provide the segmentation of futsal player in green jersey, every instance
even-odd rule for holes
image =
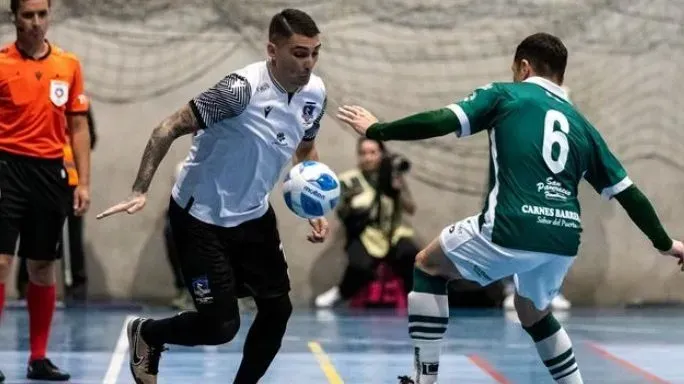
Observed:
[[[583,382],[567,333],[549,310],[550,301],[557,295],[564,279],[576,256],[580,240],[581,224],[578,185],[584,178],[605,198],[618,200],[633,221],[661,253],[677,258],[681,267],[684,261],[684,245],[667,234],[650,202],[630,179],[618,159],[613,155],[598,131],[571,103],[562,87],[567,60],[567,51],[560,38],[544,33],[537,33],[524,39],[517,47],[512,66],[514,82],[491,83],[476,90],[466,98],[443,108],[409,116],[393,122],[381,123],[368,111],[359,106],[342,106],[337,116],[361,134],[376,140],[419,140],[454,133],[460,138],[483,132],[489,136],[491,165],[489,194],[481,212],[447,227],[416,257],[413,288],[408,297],[409,333],[415,348],[414,375],[400,377],[400,383],[432,384],[437,382],[441,342],[448,323],[447,279],[466,279],[485,285],[512,275],[516,289],[515,305],[520,321],[535,343],[540,357],[557,383],[574,384]]]

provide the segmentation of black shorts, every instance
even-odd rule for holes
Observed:
[[[291,291],[288,270],[279,235],[275,213],[271,207],[262,217],[245,222],[235,227],[226,228],[202,222],[188,213],[189,207],[180,207],[172,198],[168,211],[172,238],[175,244],[185,283],[193,298],[198,310],[222,301],[249,296],[260,298],[278,297]]]
[[[0,254],[15,254],[17,240],[19,239],[19,254],[29,259],[50,261],[60,258],[58,249],[61,242],[63,225],[70,207],[71,193],[69,188],[67,175],[62,160],[41,159],[19,156],[0,152]]]

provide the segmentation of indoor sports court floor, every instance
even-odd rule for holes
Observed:
[[[397,383],[396,375],[409,373],[412,357],[410,341],[407,336],[405,317],[383,312],[367,313],[298,311],[293,316],[282,349],[263,383]],[[684,383],[684,330],[681,326],[684,310],[667,309],[635,310],[575,310],[562,321],[573,338],[576,354],[587,383]],[[502,311],[457,311],[452,314],[441,366],[441,383],[523,383],[544,384],[552,381],[537,357],[528,337],[513,318],[507,318]],[[124,326],[127,316],[138,313],[129,309],[91,308],[61,310],[55,315],[50,356],[56,364],[73,374],[72,383],[133,383],[128,370]],[[232,344],[216,348],[187,348],[172,346],[162,357],[159,383],[230,383],[238,365],[243,341],[251,315],[245,315],[245,321],[238,337]],[[24,374],[28,343],[26,331],[28,318],[24,309],[10,309],[5,312],[0,331],[0,367],[8,377],[6,383],[27,383]],[[147,315],[161,316],[172,312],[144,311]]]

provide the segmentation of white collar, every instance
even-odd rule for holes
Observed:
[[[282,93],[288,94],[291,92],[289,92],[280,84],[271,71],[271,69],[268,60],[265,61],[266,70],[268,74],[268,76],[272,84],[276,89]],[[299,92],[303,87],[299,87],[293,92],[292,93],[294,94]]]
[[[569,97],[566,91],[560,86],[547,79],[537,76],[532,76],[523,81],[538,85],[542,87],[548,91],[556,95],[569,102],[570,102]]]

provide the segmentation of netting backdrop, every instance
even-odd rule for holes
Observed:
[[[55,0],[51,37],[80,56],[84,64],[88,90],[95,99],[116,103],[129,103],[158,96],[196,79],[211,67],[226,62],[237,49],[248,48],[263,53],[265,32],[270,16],[284,7],[300,7],[311,13],[324,32],[324,48],[318,71],[326,81],[333,110],[339,103],[352,102],[364,105],[386,119],[427,108],[440,107],[466,95],[471,89],[494,80],[508,80],[510,59],[516,44],[527,34],[542,30],[557,34],[565,41],[571,53],[567,79],[574,100],[599,127],[626,162],[651,157],[682,171],[684,163],[680,158],[684,110],[679,92],[682,88],[681,64],[684,58],[684,2],[677,0],[322,0],[316,2],[272,0]],[[446,191],[475,195],[481,194],[485,178],[487,146],[477,139],[460,143],[453,140],[432,140],[393,147],[413,158],[417,177]],[[0,22],[0,34],[5,42],[13,36],[9,15],[4,13]],[[0,0],[1,7],[8,10],[10,0]]]

